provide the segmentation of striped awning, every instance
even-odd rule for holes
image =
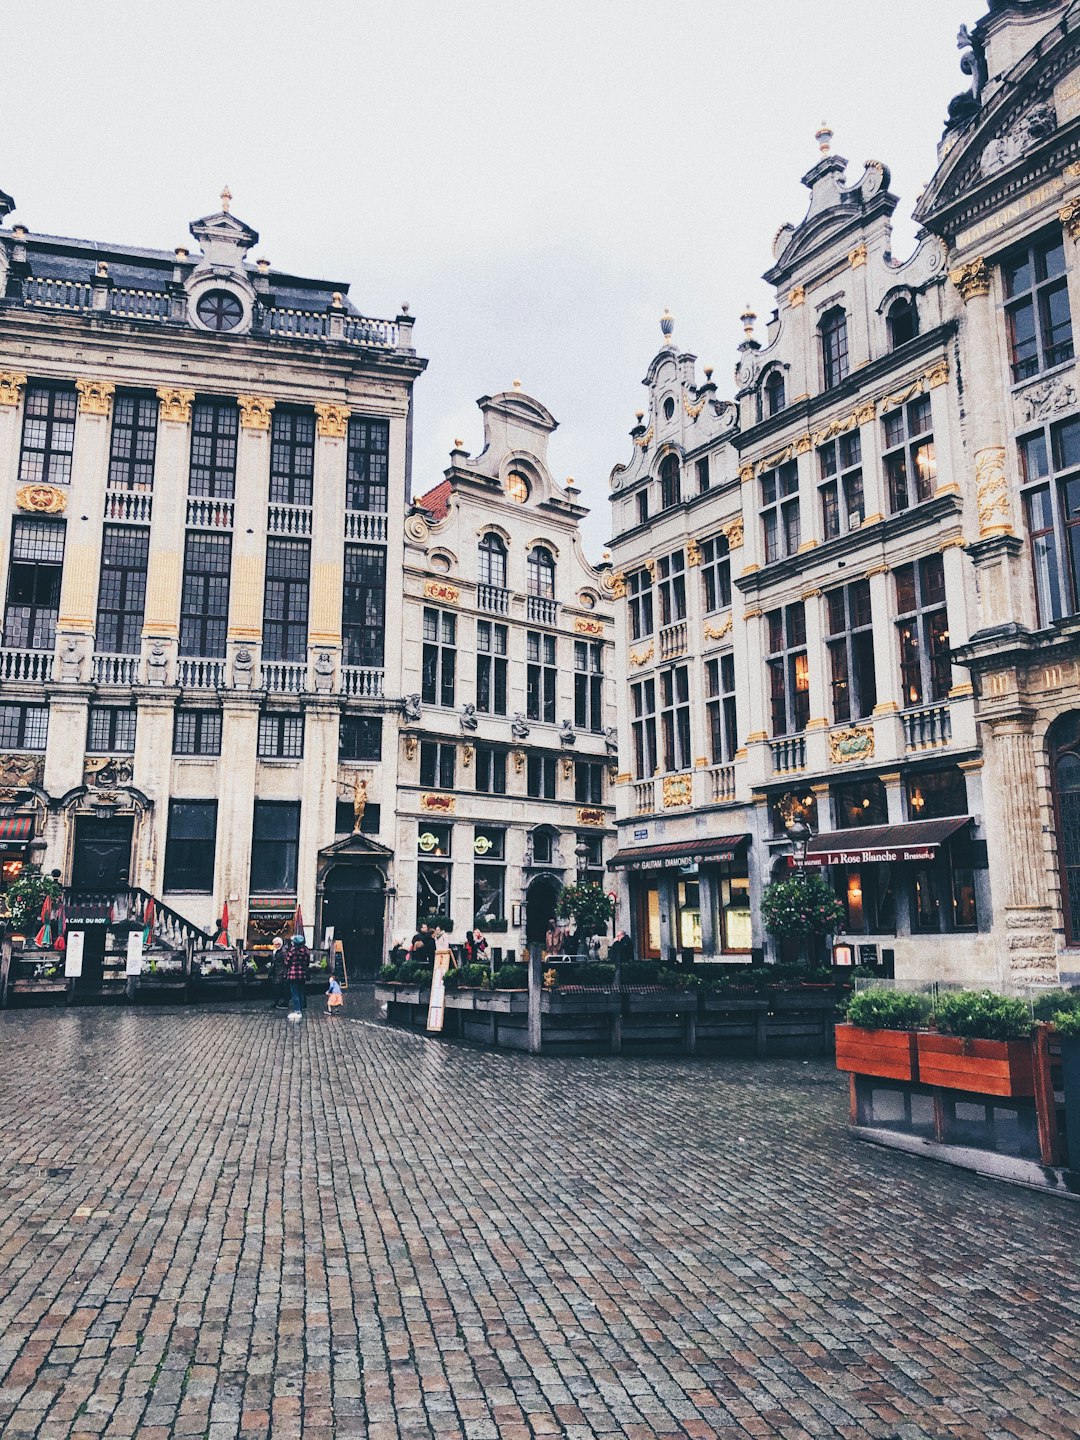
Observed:
[[[9,818],[0,819],[0,842],[27,843],[33,836],[33,816],[14,816]]]

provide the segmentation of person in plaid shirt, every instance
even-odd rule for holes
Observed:
[[[307,948],[302,934],[295,934],[292,939],[285,960],[285,978],[290,984],[291,1007],[288,1019],[295,1021],[301,1020],[305,1005],[305,985],[309,975],[310,965],[310,953]]]

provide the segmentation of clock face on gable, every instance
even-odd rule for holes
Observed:
[[[196,305],[196,313],[201,323],[211,330],[221,332],[232,330],[239,324],[243,316],[243,306],[237,297],[225,290],[211,290],[201,297]]]

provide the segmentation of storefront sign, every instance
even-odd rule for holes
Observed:
[[[64,972],[66,977],[73,978],[80,978],[82,973],[85,934],[80,930],[73,930],[69,928],[66,937],[65,962]]]
[[[127,939],[125,975],[130,976],[137,976],[141,974],[142,968],[144,935],[142,930],[129,932]]]
[[[733,862],[736,858],[736,852],[731,850],[714,852],[705,854],[691,853],[659,858],[644,859],[634,863],[633,869],[640,870],[684,869],[705,864]]]
[[[649,831],[647,827],[643,828],[635,829],[633,833],[633,840],[636,842],[641,842],[647,840],[649,836]]]
[[[843,864],[855,866],[874,863],[883,863],[933,861],[937,854],[937,845],[920,845],[889,847],[873,847],[861,849],[843,849],[820,851],[808,858],[806,863],[821,865]]]

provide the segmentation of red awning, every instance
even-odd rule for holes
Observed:
[[[885,862],[933,860],[941,845],[952,835],[971,821],[970,815],[920,821],[893,825],[866,827],[823,833],[812,836],[807,846],[807,858],[816,860],[818,864],[845,864],[854,865]]]
[[[0,819],[0,841],[8,842],[27,843],[33,836],[33,816],[15,816],[10,818]]]
[[[717,863],[735,860],[740,850],[751,838],[747,833],[723,837],[714,837],[649,846],[643,845],[620,849],[608,862],[608,868],[659,869],[676,868],[699,863]]]

